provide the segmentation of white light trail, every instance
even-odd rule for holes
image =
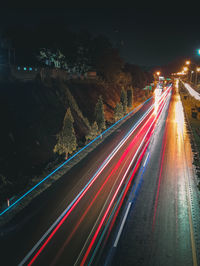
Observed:
[[[200,100],[200,94],[191,87],[188,83],[184,83],[185,88],[186,88],[191,95],[191,97],[192,95],[195,99]]]

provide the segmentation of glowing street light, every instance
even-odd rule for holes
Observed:
[[[188,71],[188,67],[184,67],[183,70],[183,71],[187,72],[185,71]]]
[[[190,65],[191,61],[189,60],[188,59],[185,63],[186,65]]]
[[[200,49],[197,49],[197,53],[200,57]]]
[[[192,82],[193,78],[192,79],[192,75],[194,72],[192,69],[190,77],[190,82]]]
[[[160,76],[160,71],[158,71],[156,72],[157,76]]]

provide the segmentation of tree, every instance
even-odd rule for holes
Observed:
[[[127,112],[127,93],[123,87],[122,89],[120,99],[120,101],[123,107],[123,111],[125,115]]]
[[[101,131],[105,129],[106,128],[105,124],[104,109],[103,101],[102,96],[100,96],[97,102],[95,109],[95,119],[97,123],[99,131]]]
[[[129,87],[128,91],[127,89],[127,105],[130,109],[132,107],[133,101],[133,91],[132,87]]]
[[[91,127],[89,132],[87,136],[86,134],[86,140],[93,140],[98,134],[98,126],[96,121],[95,120]]]
[[[77,147],[77,142],[75,133],[73,125],[74,120],[72,115],[71,112],[70,108],[68,108],[64,118],[63,125],[63,127],[60,133],[58,134],[57,139],[58,140],[57,143],[54,148],[54,152],[56,152],[60,155],[62,155],[64,152],[67,158],[68,153],[71,154]]]
[[[50,49],[43,48],[40,50],[40,54],[37,57],[39,61],[46,65],[52,66],[56,68],[60,68],[64,67],[67,68],[67,63],[65,61],[65,57],[58,49],[54,51]]]
[[[118,102],[114,110],[114,118],[115,122],[122,118],[124,114],[123,111],[123,107],[121,101],[119,104]]]

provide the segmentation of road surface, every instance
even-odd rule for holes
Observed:
[[[108,247],[109,251],[104,258],[104,262],[108,265],[150,265],[155,266],[166,265],[196,265],[200,265],[200,222],[199,199],[199,193],[196,186],[197,184],[193,171],[191,146],[185,124],[182,106],[179,94],[175,93],[172,98],[168,114],[163,119],[167,123],[161,123],[158,126],[151,144],[148,150],[149,157],[147,162],[136,178],[137,182],[128,199],[125,208],[121,214],[121,218],[113,233]],[[128,207],[129,209],[127,217],[121,236],[116,247],[116,240],[124,215]]]

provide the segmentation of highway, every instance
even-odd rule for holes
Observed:
[[[1,255],[1,260],[4,265],[77,265],[91,264],[96,261],[102,251],[118,213],[140,166],[146,151],[163,114],[167,112],[169,103],[171,98],[171,89],[170,87],[164,92],[155,113],[152,100],[144,104],[137,113],[132,116],[123,124],[100,145],[52,186],[38,197],[9,223],[6,228],[1,228],[1,237],[0,241]]]
[[[179,94],[177,92],[173,95],[169,111],[162,119],[167,122],[158,125],[148,149],[148,160],[142,170],[136,175],[136,185],[132,190],[127,200],[126,205],[121,215],[121,219],[115,229],[111,237],[109,245],[109,252],[105,255],[103,263],[107,263],[107,265],[150,265],[154,266],[161,265],[200,265],[200,223],[199,194],[192,164],[192,154],[190,142],[185,123],[183,110]],[[120,238],[116,246],[116,239],[125,213],[128,208],[128,214]]]

